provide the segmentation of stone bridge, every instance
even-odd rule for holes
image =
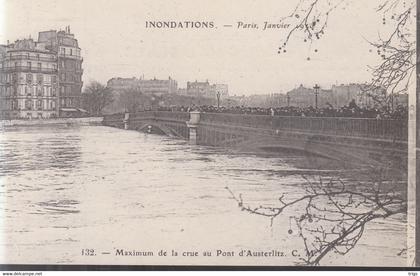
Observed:
[[[189,140],[192,144],[228,147],[249,151],[259,151],[274,152],[284,150],[292,150],[301,151],[307,154],[345,161],[373,163],[382,163],[391,157],[405,163],[407,158],[407,121],[401,120],[381,119],[343,118],[280,116],[233,114],[218,113],[182,112],[149,111],[129,114],[115,114],[104,117],[103,125],[162,134]]]

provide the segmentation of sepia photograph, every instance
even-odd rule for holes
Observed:
[[[418,215],[416,182],[417,99],[417,2],[412,0],[150,0],[0,0],[0,263],[4,270],[11,265],[41,265],[41,270],[69,266],[115,266],[137,268],[203,267],[280,268],[292,267],[403,268],[420,266],[420,252],[416,255],[420,234],[416,228]]]

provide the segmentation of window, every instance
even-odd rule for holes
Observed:
[[[44,83],[43,82],[43,74],[37,74],[37,82],[40,84]]]
[[[70,49],[70,56],[74,55],[72,53],[72,49]]]
[[[24,101],[25,103],[25,107],[27,110],[31,110],[32,108],[32,101],[30,100],[26,100]]]
[[[27,62],[27,65],[30,69],[32,65],[32,63],[31,62]]]
[[[37,63],[39,69],[43,68],[42,67],[42,63]]]
[[[31,83],[33,79],[33,78],[32,74],[26,74],[26,79],[27,83]]]
[[[56,83],[57,82],[57,78],[54,74],[54,76],[51,76],[52,83]]]
[[[40,59],[40,55],[38,53],[36,56],[38,60]]]

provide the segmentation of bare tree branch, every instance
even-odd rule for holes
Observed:
[[[286,200],[284,194],[280,196],[276,207],[262,206],[252,207],[244,202],[241,193],[238,197],[229,187],[225,187],[242,210],[252,214],[269,217],[272,225],[275,218],[285,213],[285,209],[302,210],[302,214],[291,217],[297,229],[297,234],[303,242],[304,254],[299,259],[299,264],[308,265],[319,265],[322,259],[328,254],[333,252],[337,254],[344,255],[354,248],[364,233],[365,227],[368,222],[379,218],[384,219],[394,215],[406,212],[407,206],[406,201],[403,196],[392,190],[386,190],[382,188],[382,178],[370,183],[366,187],[360,183],[351,186],[338,179],[330,179],[326,181],[320,178],[315,181],[303,176],[306,181],[304,188],[306,194],[296,199]],[[293,230],[289,230],[289,234],[293,234]]]
[[[415,13],[416,2],[413,0],[383,0],[376,9],[376,12],[382,15],[383,19],[382,23],[387,29],[383,35],[378,34],[378,39],[374,41],[367,40],[368,43],[377,50],[377,54],[381,57],[382,61],[377,65],[368,67],[372,75],[371,81],[362,86],[362,93],[371,98],[380,107],[391,112],[394,108],[394,98],[399,95],[407,92],[412,80],[412,76],[416,66]],[[281,19],[284,23],[288,23],[292,26],[283,39],[280,47],[278,53],[286,52],[286,48],[294,36],[303,35],[303,40],[311,44],[322,37],[327,30],[330,15],[338,8],[349,3],[345,0],[300,0],[291,14]],[[378,29],[382,25],[378,23]],[[310,61],[310,56],[306,58]]]

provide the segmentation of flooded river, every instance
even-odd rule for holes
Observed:
[[[237,153],[215,148],[189,145],[186,141],[155,135],[100,126],[10,127],[0,132],[0,202],[2,217],[0,228],[0,263],[53,264],[159,264],[246,265],[293,265],[299,261],[296,253],[304,247],[290,218],[302,210],[292,208],[276,218],[271,226],[269,218],[242,211],[226,187],[252,206],[268,205],[274,206],[281,195],[292,198],[305,195],[303,175],[311,177],[340,177],[347,179],[363,173],[361,169],[340,165],[335,162],[313,162],[302,155],[291,152],[268,154]],[[380,220],[370,223],[355,248],[345,255],[331,253],[321,261],[321,265],[405,266],[405,257],[398,254],[406,243],[405,215],[398,215],[384,221]],[[282,252],[283,256],[238,256],[242,250],[257,252]],[[205,251],[212,255],[203,256]]]

